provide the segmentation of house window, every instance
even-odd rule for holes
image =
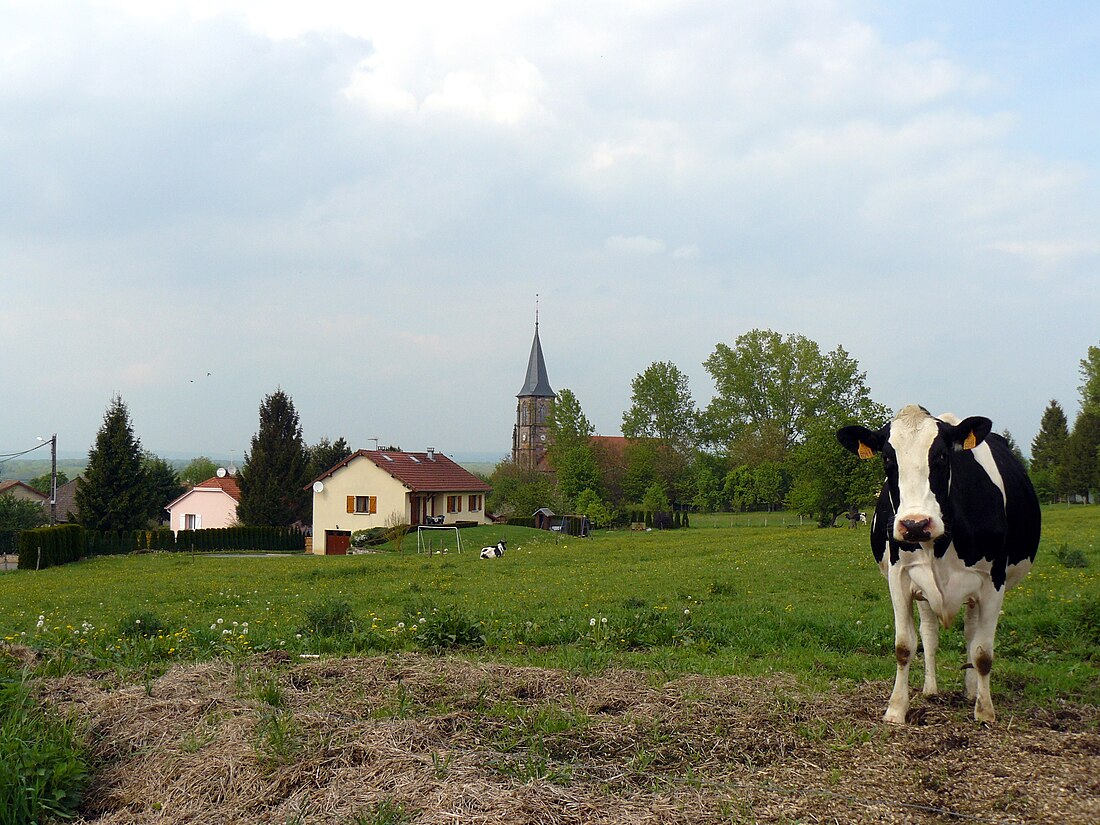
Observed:
[[[377,500],[376,496],[347,496],[347,512],[354,514],[373,514],[377,512]]]
[[[470,495],[468,501],[468,510],[471,512],[477,512],[481,510],[481,495]]]
[[[462,508],[461,503],[462,496],[458,495],[453,496],[447,496],[447,513],[456,513],[461,512]]]
[[[200,529],[201,525],[201,516],[196,514],[184,514],[183,519],[182,529],[189,530],[193,530]]]

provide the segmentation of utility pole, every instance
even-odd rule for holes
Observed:
[[[55,432],[51,438],[51,485],[50,508],[50,526],[57,525],[56,501],[57,485],[57,436]]]
[[[55,432],[49,440],[51,447],[51,478],[50,501],[50,525],[53,526],[57,524],[56,511],[57,472],[57,436]],[[37,440],[43,443],[38,446],[43,446],[47,441],[40,436],[37,436]]]

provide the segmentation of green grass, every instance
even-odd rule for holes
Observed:
[[[38,572],[20,571],[0,576],[0,638],[41,648],[55,672],[82,667],[157,670],[176,662],[280,648],[294,654],[344,654],[457,648],[477,657],[592,671],[614,665],[645,668],[667,676],[685,672],[750,675],[785,670],[816,686],[893,676],[893,622],[887,590],[867,547],[867,528],[825,530],[797,524],[797,518],[783,513],[764,516],[693,516],[693,529],[667,532],[599,532],[590,539],[560,538],[519,527],[480,527],[461,531],[465,552],[427,556],[406,548],[406,552],[340,557],[217,558],[158,554],[100,558]],[[1043,539],[1035,569],[1020,587],[1008,594],[999,632],[994,687],[1036,701],[1071,699],[1100,705],[1100,507],[1046,507]],[[939,678],[945,690],[962,684],[963,636],[959,622],[942,637]],[[504,536],[510,549],[503,559],[482,562],[475,550]],[[1068,568],[1055,560],[1055,548],[1079,549],[1089,566]]]

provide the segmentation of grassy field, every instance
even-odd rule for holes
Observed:
[[[35,780],[44,799],[76,800],[55,810],[82,825],[215,822],[373,825],[510,822],[519,825],[645,825],[831,821],[928,825],[947,821],[1096,823],[1100,817],[1100,508],[1047,508],[1043,544],[1033,574],[1006,601],[992,683],[999,721],[977,726],[962,691],[962,637],[958,627],[947,632],[940,658],[940,697],[916,696],[904,728],[881,723],[894,667],[890,599],[867,547],[867,528],[818,530],[783,514],[695,518],[693,529],[662,533],[603,533],[581,541],[519,528],[463,530],[464,553],[385,552],[351,557],[135,555],[0,576],[0,754],[22,770],[0,776],[0,822],[41,821],[44,811],[4,818]],[[475,550],[505,535],[510,549],[502,560],[480,561]]]
[[[457,648],[478,658],[592,672],[611,667],[654,669],[666,674],[753,675],[787,671],[811,687],[889,678],[893,671],[892,618],[887,590],[867,548],[867,528],[821,530],[784,514],[696,517],[689,530],[641,533],[611,532],[580,540],[514,527],[485,527],[462,531],[465,552],[418,556],[411,541],[401,555],[390,552],[344,557],[219,557],[159,554],[100,558],[40,572],[20,571],[0,575],[0,638],[44,651],[46,673],[107,667],[157,673],[174,663],[280,649],[291,654],[352,654]],[[1100,507],[1058,507],[1044,510],[1044,534],[1037,565],[1022,585],[1008,595],[997,639],[994,693],[1009,692],[1042,704],[1058,698],[1100,705]],[[944,635],[939,678],[945,690],[958,687],[963,659],[961,621]],[[510,552],[501,560],[481,561],[475,550],[504,536]]]

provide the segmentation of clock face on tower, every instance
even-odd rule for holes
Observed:
[[[544,434],[540,434],[540,440],[544,442],[546,441],[546,435]]]

